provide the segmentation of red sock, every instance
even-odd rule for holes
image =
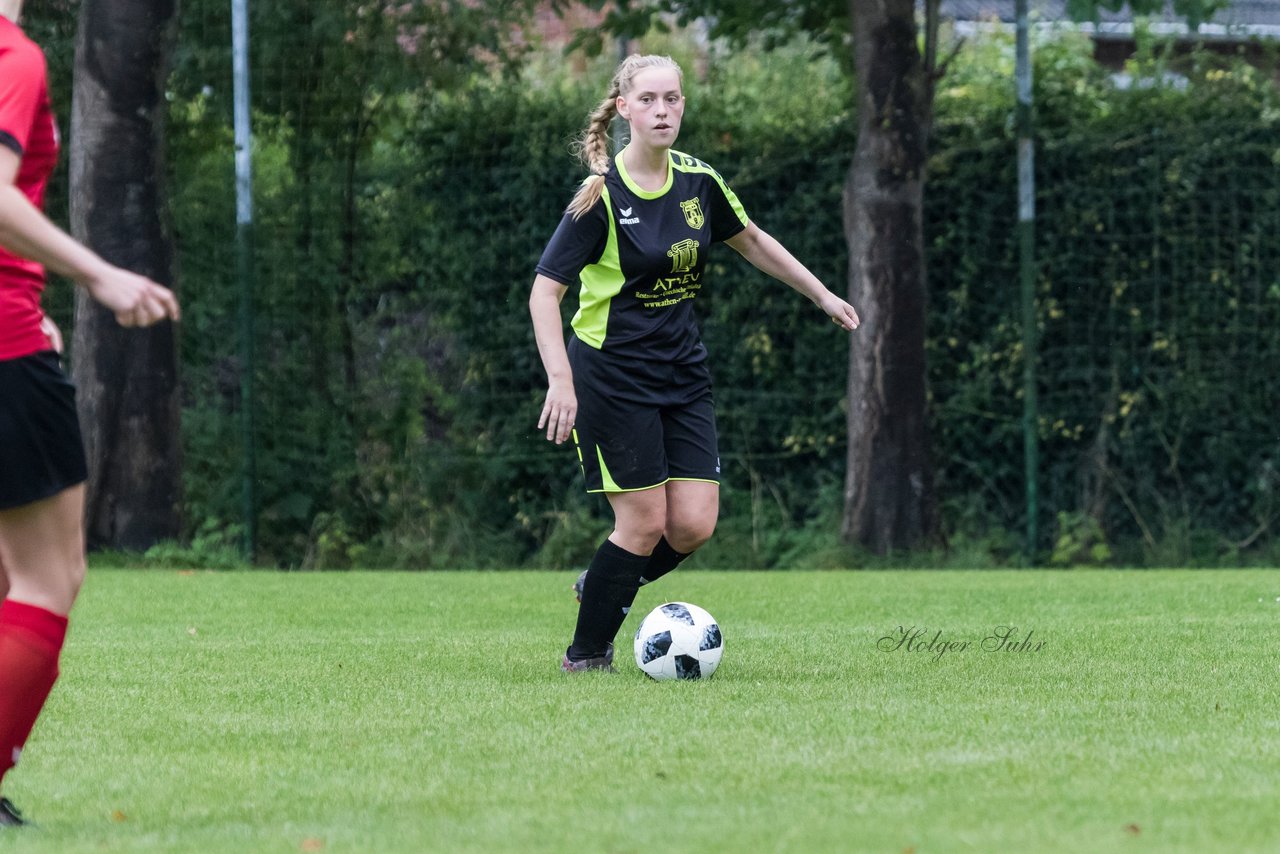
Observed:
[[[0,603],[0,779],[14,766],[58,675],[58,660],[67,629],[67,618],[35,606],[7,599]]]

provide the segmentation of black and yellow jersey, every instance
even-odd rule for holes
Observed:
[[[544,252],[535,271],[568,287],[580,280],[579,308],[571,323],[576,336],[592,348],[620,356],[683,363],[699,362],[707,357],[691,305],[701,290],[710,246],[740,233],[750,222],[739,201],[717,172],[700,160],[672,150],[666,185],[654,192],[643,190],[629,177],[620,152],[606,175],[601,200],[577,221],[566,213]]]

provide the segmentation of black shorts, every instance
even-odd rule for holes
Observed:
[[[678,364],[622,358],[601,352],[573,337],[568,347],[578,405],[574,436],[588,492],[625,492],[652,488],[673,480],[720,482],[720,467],[711,378],[706,363]]]
[[[87,479],[87,466],[75,403],[75,387],[63,372],[58,355],[50,350],[22,358],[0,361],[0,510],[18,507],[52,496]]]

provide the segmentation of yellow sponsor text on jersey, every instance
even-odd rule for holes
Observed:
[[[670,293],[674,287],[682,291],[689,289],[697,290],[700,286],[701,273],[697,272],[690,272],[656,279],[653,285],[654,292]],[[637,292],[637,297],[643,300],[654,295]]]

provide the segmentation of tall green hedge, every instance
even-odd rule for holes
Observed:
[[[582,493],[573,449],[550,446],[534,428],[545,386],[526,310],[533,268],[582,172],[568,149],[609,72],[601,63],[575,69],[544,57],[538,72],[433,88],[402,80],[394,90],[290,86],[287,74],[256,96],[258,427],[263,562],[291,566],[578,566],[610,525],[606,504]],[[1090,59],[1087,43],[1066,36],[1036,45],[1039,360],[1042,560],[1059,563],[1226,563],[1274,557],[1280,500],[1280,388],[1279,101],[1268,74],[1200,55],[1178,68],[1146,48],[1130,69],[1138,85],[1122,91]],[[898,557],[921,563],[1013,563],[1024,526],[1013,127],[1010,42],[998,37],[968,45],[939,87],[925,214],[930,299],[928,357],[935,466],[950,554]],[[845,449],[847,340],[801,298],[719,248],[699,307],[715,376],[726,479],[720,534],[696,561],[717,566],[858,566],[868,561],[837,543]],[[239,516],[239,382],[229,93],[206,31],[185,35],[174,82],[170,136],[174,214],[186,315],[183,338],[187,514],[196,544],[234,543]],[[854,142],[848,83],[835,64],[802,44],[769,58],[754,51],[687,59],[689,110],[678,147],[711,162],[736,190],[750,215],[837,290],[848,275],[840,198]],[[314,52],[305,80],[352,72],[349,63],[326,67],[333,47]]]

